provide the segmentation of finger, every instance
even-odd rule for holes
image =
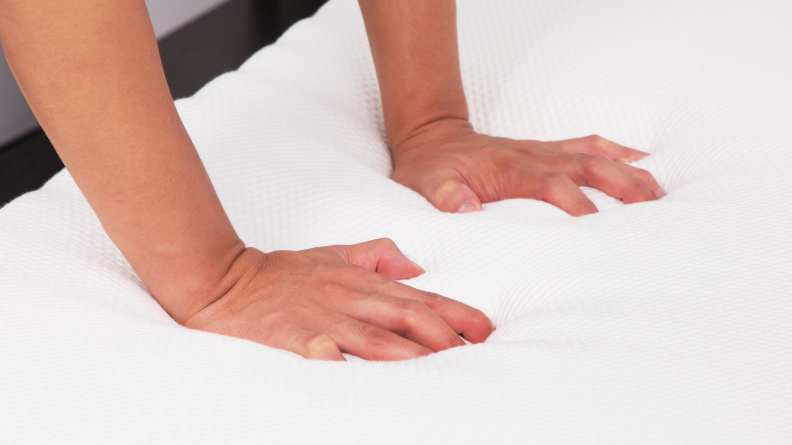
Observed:
[[[313,331],[309,329],[295,329],[288,341],[288,345],[284,349],[294,352],[308,359],[336,361],[346,361],[339,348],[331,337],[326,334]]]
[[[394,280],[410,279],[423,274],[425,270],[410,260],[401,252],[393,241],[387,238],[383,238],[358,244],[346,246],[338,246],[345,256],[347,261],[351,264],[360,266]]]
[[[450,326],[422,302],[418,300],[401,298],[383,294],[364,294],[361,298],[352,303],[345,311],[347,315],[364,322],[396,333],[416,343],[436,352],[458,346],[465,346],[464,342]]]
[[[333,326],[327,327],[331,331],[334,339],[341,350],[367,360],[392,361],[410,359],[430,355],[433,351],[427,348],[384,329],[350,318],[344,318]]]
[[[569,169],[568,175],[577,185],[594,187],[628,204],[639,202],[654,201],[656,197],[643,181],[629,173],[615,162],[601,155],[578,155],[574,161],[564,163]]]
[[[494,327],[488,317],[481,311],[458,301],[434,293],[422,291],[398,282],[388,281],[380,284],[380,293],[400,298],[419,301],[432,311],[456,333],[461,334],[469,341],[476,343],[484,342],[493,331]]]
[[[658,200],[667,194],[661,187],[657,181],[651,173],[645,170],[623,163],[617,163],[616,165],[627,173],[643,182],[649,190],[653,192],[654,195]]]
[[[482,210],[481,201],[477,194],[467,185],[465,179],[455,171],[448,169],[438,169],[431,170],[421,181],[419,193],[426,197],[438,210],[448,213],[469,213]]]
[[[597,154],[602,155],[612,160],[624,162],[633,162],[642,159],[650,154],[623,146],[596,135],[592,135],[586,137],[546,143],[563,152],[570,153]]]
[[[559,173],[542,172],[538,174],[535,174],[533,180],[524,181],[520,190],[519,190],[521,197],[543,200],[565,211],[574,217],[597,213],[597,208],[593,203],[566,174]]]

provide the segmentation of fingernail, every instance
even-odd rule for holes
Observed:
[[[656,198],[659,199],[663,198],[663,197],[667,196],[667,194],[662,188],[658,188],[654,193]]]
[[[425,273],[426,271],[421,266],[414,262],[410,260],[412,264],[416,267],[421,270],[421,274]]]
[[[476,206],[473,202],[468,201],[456,212],[459,213],[470,213],[480,211],[478,210],[482,210]]]

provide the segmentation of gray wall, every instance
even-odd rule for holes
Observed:
[[[34,129],[38,126],[34,116],[27,106],[24,98],[19,90],[7,65],[1,49],[0,50],[0,147]],[[146,0],[154,29],[158,38],[162,38],[185,25],[196,18],[228,0]]]
[[[182,27],[198,17],[225,2],[229,0],[145,0],[157,38],[160,39]]]
[[[3,56],[0,62],[0,146],[25,133],[33,129],[38,125],[36,120],[32,113],[29,109],[23,96],[18,87],[7,65]],[[0,48],[0,55],[2,55],[2,48]]]

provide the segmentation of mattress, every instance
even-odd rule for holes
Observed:
[[[295,25],[275,44],[259,51],[236,72],[225,74],[177,106],[235,228],[247,243],[265,251],[354,243],[387,236],[428,272],[407,284],[445,295],[483,310],[498,328],[487,341],[404,362],[316,362],[248,341],[179,327],[159,306],[106,235],[67,171],[0,210],[0,442],[5,444],[176,443],[313,443],[792,444],[792,200],[789,195],[792,166],[792,3],[785,0],[543,0],[459,1],[459,31],[463,77],[475,129],[489,134],[524,139],[557,140],[595,134],[652,154],[634,165],[650,170],[669,194],[659,201],[625,205],[595,190],[583,189],[601,212],[576,219],[545,202],[510,200],[486,205],[478,214],[447,214],[437,211],[420,195],[390,180],[391,161],[385,139],[379,91],[360,13],[354,0],[332,0],[311,18]]]

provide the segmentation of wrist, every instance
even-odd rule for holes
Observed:
[[[410,118],[403,117],[399,118],[389,116],[387,112],[385,118],[388,142],[391,149],[399,150],[407,141],[428,133],[439,133],[446,129],[462,128],[470,125],[466,106],[462,107],[436,107],[436,111],[426,112],[424,107],[420,107],[420,111],[416,110],[403,110]]]
[[[428,146],[452,139],[457,140],[476,134],[468,119],[452,116],[448,116],[428,121],[404,133],[400,140],[393,142],[390,147],[395,164],[411,156],[413,152],[426,150]]]
[[[242,240],[238,240],[226,249],[209,257],[182,262],[174,268],[164,268],[157,278],[160,283],[168,283],[151,290],[159,303],[175,321],[182,324],[225,294],[238,282],[244,270],[249,269],[248,252],[252,248],[247,248]]]
[[[195,319],[197,315],[203,312],[211,306],[216,306],[218,301],[222,299],[227,300],[230,294],[237,293],[243,288],[250,284],[265,266],[268,256],[259,250],[251,247],[246,247],[239,253],[227,267],[221,279],[211,287],[211,291],[207,294],[207,298],[201,300],[201,304],[197,306],[186,316],[181,319],[176,319],[179,323],[186,326],[190,326],[190,320]]]

